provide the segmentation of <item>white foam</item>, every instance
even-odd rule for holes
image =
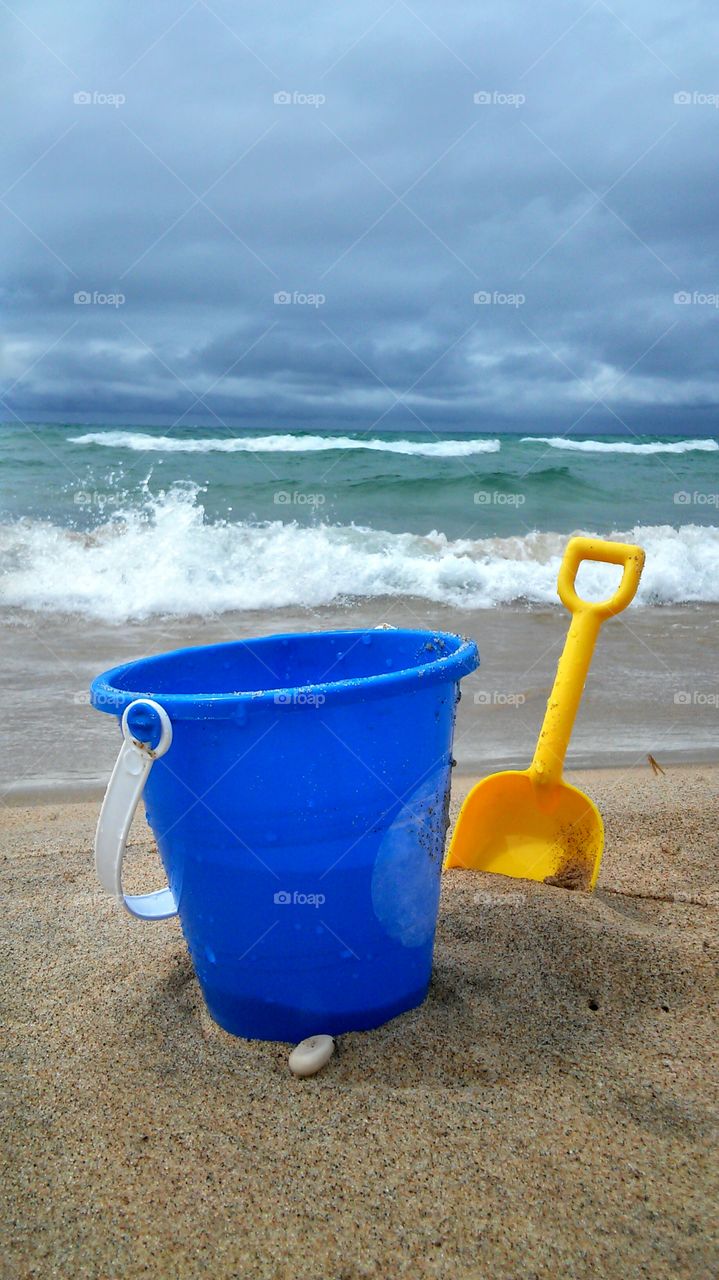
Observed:
[[[182,615],[329,604],[354,597],[417,597],[462,608],[479,609],[521,600],[537,603],[555,603],[557,572],[568,535],[553,532],[503,538],[452,540],[435,531],[425,536],[322,524],[304,527],[278,520],[261,524],[208,522],[194,486],[178,486],[154,499],[148,496],[145,506],[121,512],[89,534],[81,534],[47,523],[25,520],[0,526],[0,559],[5,567],[0,583],[2,603],[31,610],[69,612],[114,622],[163,614]],[[646,604],[719,600],[719,528],[689,525],[637,527],[614,536],[644,545],[648,557],[638,599]],[[606,565],[582,567],[581,589],[600,596],[607,593]]]
[[[522,437],[522,443],[541,443],[556,449],[571,451],[593,453],[630,454],[680,454],[696,451],[712,452],[719,450],[719,443],[712,439],[690,439],[674,442],[660,441],[640,443],[617,441],[574,440],[563,437],[533,437]]]
[[[360,450],[429,457],[462,457],[485,453],[494,453],[500,450],[499,439],[436,440],[430,443],[406,440],[358,439],[344,436],[327,437],[312,435],[274,435],[258,436],[178,438],[131,431],[101,431],[68,438],[72,444],[89,444],[145,452],[185,453],[236,452],[261,453],[291,453]]]

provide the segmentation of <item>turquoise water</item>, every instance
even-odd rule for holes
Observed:
[[[3,425],[1,431],[5,515],[51,518],[61,525],[92,528],[102,501],[144,502],[146,484],[154,494],[188,480],[200,486],[207,518],[272,520],[284,515],[306,524],[320,514],[325,521],[364,524],[372,528],[423,533],[435,528],[454,538],[465,535],[469,525],[479,525],[484,536],[524,533],[528,529],[567,531],[581,524],[606,524],[609,515],[614,525],[677,523],[685,514],[675,494],[713,493],[719,485],[719,452],[716,441],[661,440],[601,438],[602,452],[587,450],[587,442],[554,438],[555,443],[512,436],[471,438],[482,451],[452,457],[388,451],[391,446],[448,449],[454,443],[467,450],[473,446],[466,438],[447,441],[421,434],[398,437],[338,437],[342,444],[332,449],[332,438],[315,434],[264,437],[252,432],[242,438],[209,428],[146,429],[102,430],[74,427]],[[693,523],[718,523],[715,503],[687,503]],[[266,447],[247,452],[248,443],[265,440]],[[289,510],[281,512],[283,488]],[[642,452],[654,443],[662,452]],[[83,493],[93,495],[83,507]]]
[[[36,611],[58,610],[88,614],[111,621],[157,614],[324,605],[355,597],[417,597],[458,607],[479,608],[521,600],[547,604],[555,599],[556,570],[567,533],[579,530],[640,540],[649,552],[641,599],[648,604],[719,599],[719,446],[714,439],[603,438],[595,440],[506,436],[333,436],[316,432],[276,434],[185,426],[174,429],[5,425],[0,429],[2,469],[2,592],[5,603]]]
[[[87,704],[87,687],[95,674],[123,660],[176,647],[286,630],[385,625],[433,626],[466,633],[478,641],[483,665],[467,682],[454,745],[459,765],[474,770],[530,760],[567,621],[556,597],[557,571],[568,533],[579,530],[636,539],[648,552],[639,598],[625,617],[604,629],[573,738],[569,763],[645,763],[647,751],[664,759],[713,758],[717,752],[716,602],[719,598],[719,448],[714,440],[527,441],[515,436],[472,437],[277,435],[184,427],[178,430],[7,426],[0,428],[0,596],[3,602],[4,661],[1,679],[5,726],[0,751],[3,776],[17,788],[102,788],[113,763],[117,737]],[[605,565],[579,574],[585,594],[606,594]]]

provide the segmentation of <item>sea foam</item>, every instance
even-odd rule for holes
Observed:
[[[431,442],[383,439],[367,439],[338,436],[330,437],[314,435],[283,435],[208,437],[187,438],[155,435],[127,430],[92,432],[69,438],[69,442],[80,445],[95,445],[141,452],[182,453],[294,453],[338,451],[368,451],[426,457],[467,457],[483,453],[494,453],[500,451],[500,440],[490,438],[458,440],[436,438]]]
[[[533,436],[520,438],[523,443],[540,443],[556,449],[578,452],[610,454],[681,454],[694,451],[713,452],[719,450],[719,443],[712,439],[688,439],[674,442],[666,441],[642,442],[579,440],[562,437],[545,437]]]
[[[181,616],[297,606],[315,607],[354,598],[415,597],[464,609],[480,609],[522,601],[538,604],[556,603],[557,572],[568,534],[534,531],[522,536],[454,540],[435,530],[425,535],[394,533],[350,525],[208,521],[195,486],[181,485],[155,497],[147,496],[144,505],[117,511],[89,534],[26,518],[0,527],[0,557],[4,566],[0,594],[3,604],[32,610],[72,613],[114,622],[163,615]],[[688,525],[678,528],[667,525],[638,527],[616,532],[615,537],[644,545],[647,559],[638,599],[645,604],[719,600],[719,527]],[[607,566],[587,564],[581,570],[581,589],[593,595],[607,595]]]

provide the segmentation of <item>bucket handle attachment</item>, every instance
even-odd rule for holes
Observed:
[[[177,914],[177,904],[169,886],[155,892],[139,895],[125,895],[122,886],[122,868],[128,833],[153,762],[166,753],[172,742],[172,726],[167,712],[153,699],[136,699],[124,710],[121,723],[123,742],[107,788],[99,817],[95,840],[95,863],[97,874],[104,889],[124,905],[133,916],[148,920],[162,920]],[[154,747],[149,745],[159,728],[159,739]],[[133,730],[143,734],[147,741],[134,737]]]

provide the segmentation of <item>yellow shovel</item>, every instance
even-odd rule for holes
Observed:
[[[444,865],[499,873],[513,877],[538,880],[573,889],[593,889],[598,876],[604,842],[603,823],[598,809],[584,793],[563,781],[561,771],[601,623],[625,609],[635,596],[644,563],[644,552],[639,546],[579,537],[568,542],[558,577],[558,593],[563,604],[571,611],[572,619],[532,763],[527,770],[498,772],[475,785],[463,803]],[[623,565],[623,575],[617,593],[606,601],[592,602],[579,599],[574,584],[578,567],[583,559]]]

